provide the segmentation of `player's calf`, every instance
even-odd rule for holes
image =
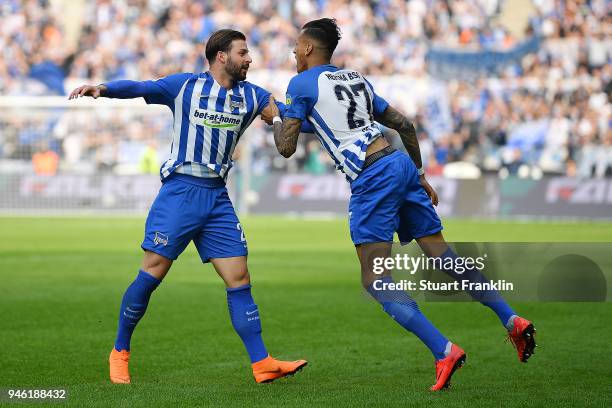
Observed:
[[[152,293],[159,285],[161,281],[146,272],[141,270],[134,281],[133,281],[124,294],[120,309],[118,329],[117,337],[115,343],[115,349],[118,351],[124,350],[129,351],[131,338],[135,328],[145,313]]]
[[[383,276],[368,288],[368,292],[383,306],[383,310],[404,328],[417,336],[430,350],[436,360],[436,382],[430,389],[434,391],[445,389],[450,385],[450,380],[455,371],[464,364],[466,356],[463,350],[449,341],[438,330],[420,311],[416,303],[406,292],[386,289],[384,285],[394,283],[390,276]]]

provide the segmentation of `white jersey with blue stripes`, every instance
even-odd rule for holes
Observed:
[[[238,141],[243,133],[265,106],[268,104],[270,93],[259,87],[246,81],[237,82],[232,89],[227,89],[219,85],[209,72],[198,74],[184,73],[172,75],[155,81],[146,81],[149,90],[144,98],[149,103],[165,104],[171,108],[174,118],[172,144],[170,156],[161,167],[160,172],[162,180],[166,178],[174,171],[201,177],[219,176],[225,179],[233,164],[232,156]]]
[[[382,113],[388,107],[388,103],[377,95],[369,82],[357,71],[345,69],[341,70],[332,65],[321,65],[305,71],[292,78],[287,91],[285,117],[308,121],[313,127],[322,145],[335,162],[336,168],[343,172],[349,180],[355,180],[362,170],[368,146],[382,134],[374,122],[374,116]]]

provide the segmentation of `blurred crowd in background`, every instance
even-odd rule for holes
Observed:
[[[534,176],[549,173],[586,177],[612,176],[612,3],[606,0],[294,0],[212,1],[180,0],[1,0],[0,5],[0,96],[66,95],[72,86],[118,79],[153,79],[177,72],[207,70],[204,54],[205,40],[217,29],[231,27],[246,33],[253,60],[249,79],[273,91],[280,100],[296,65],[291,52],[299,27],[309,20],[325,16],[337,18],[343,34],[333,61],[337,66],[355,69],[369,76],[379,94],[404,111],[416,124],[425,165],[431,173],[440,174],[448,163],[465,162],[485,171]],[[122,166],[153,174],[169,150],[169,116],[149,115],[141,111],[97,114],[75,110],[29,110],[25,114],[5,109],[0,113],[0,160],[31,160],[56,163],[49,173],[62,169],[69,171],[95,164],[97,170],[114,171]],[[295,159],[288,162],[277,156],[268,128],[259,122],[251,132],[251,170],[263,173],[272,169],[306,171],[317,174],[332,171],[332,165],[313,137],[303,137]],[[511,53],[527,39],[537,39],[537,48],[520,55],[516,61],[475,77],[458,68],[455,75],[441,77],[431,70],[428,55],[433,49],[450,52],[450,70],[464,58],[489,58]],[[279,84],[279,71],[287,81]]]

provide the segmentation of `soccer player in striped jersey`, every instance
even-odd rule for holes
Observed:
[[[147,103],[167,105],[171,110],[174,118],[173,137],[170,158],[162,165],[160,173],[163,184],[148,214],[143,242],[144,258],[140,271],[123,296],[120,312],[117,338],[109,358],[111,382],[116,383],[131,383],[128,365],[130,354],[130,340],[135,327],[144,314],[151,295],[168,272],[173,262],[193,240],[203,263],[211,262],[226,285],[227,299],[232,325],[242,340],[251,360],[253,373],[256,382],[269,382],[295,373],[308,363],[303,360],[288,362],[274,359],[268,354],[261,335],[261,326],[258,308],[253,299],[247,265],[247,245],[244,233],[228,196],[225,181],[232,166],[232,154],[242,134],[258,115],[271,124],[269,92],[245,80],[251,61],[245,36],[237,31],[225,29],[214,33],[207,42],[205,53],[211,70],[201,73],[179,73],[153,81],[136,81],[118,80],[95,86],[85,85],[74,90],[68,99],[85,96],[116,98],[144,98]]]
[[[299,133],[305,121],[312,125],[321,143],[350,183],[352,193],[349,205],[349,220],[351,237],[361,264],[363,286],[393,319],[424,342],[434,356],[436,363],[435,383],[430,389],[435,391],[448,388],[453,372],[464,364],[466,355],[460,347],[447,340],[420,311],[413,299],[406,292],[387,289],[393,281],[389,273],[374,275],[373,258],[390,256],[394,233],[398,234],[400,242],[407,243],[415,239],[428,257],[442,257],[443,271],[456,278],[483,283],[485,278],[476,267],[457,271],[445,265],[458,265],[457,256],[445,242],[441,232],[442,226],[434,207],[438,202],[437,194],[426,180],[414,127],[405,117],[374,92],[372,85],[359,72],[349,69],[340,69],[331,64],[331,58],[341,36],[335,20],[324,18],[306,23],[299,34],[294,51],[298,73],[289,83],[286,98],[286,107],[282,121],[274,105],[273,131],[276,145],[282,156],[289,157],[295,152]],[[518,316],[496,291],[470,291],[470,295],[492,309],[496,313],[518,351],[520,361],[526,361],[535,350],[534,329],[531,322]],[[398,132],[409,155],[393,150],[374,121]]]

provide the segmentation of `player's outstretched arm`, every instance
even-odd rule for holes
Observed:
[[[69,100],[85,96],[89,96],[94,98],[103,97],[123,99],[129,99],[143,97],[153,96],[159,93],[159,89],[153,85],[153,81],[116,80],[104,84],[96,85],[84,85],[73,90],[69,96]]]
[[[375,120],[387,127],[396,130],[399,134],[403,144],[417,168],[422,170],[422,159],[414,125],[402,114],[389,105],[382,114],[376,116]],[[423,172],[420,170],[420,181],[434,205],[438,205],[438,195],[427,181]]]
[[[273,120],[273,126],[274,140],[278,151],[283,157],[288,158],[294,154],[296,150],[298,138],[302,127],[302,121],[294,118],[288,118],[280,119],[280,113],[273,97],[270,97],[270,102],[269,106],[272,111],[273,117],[277,117],[279,119]]]
[[[178,73],[154,81],[148,80],[143,81],[123,80],[117,80],[98,85],[84,85],[73,90],[69,95],[69,99],[74,99],[80,97],[87,96],[95,98],[102,97],[122,99],[130,99],[143,97],[148,104],[160,104],[168,106],[172,106],[183,84],[191,77],[192,73]]]

